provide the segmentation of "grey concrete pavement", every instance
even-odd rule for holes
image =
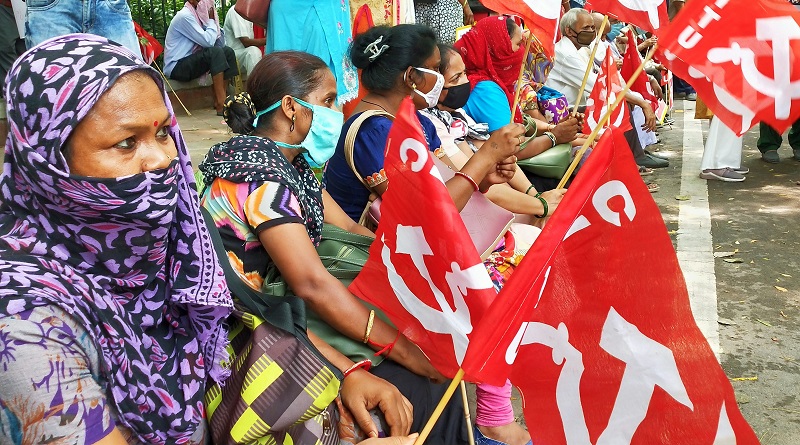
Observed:
[[[191,157],[193,165],[196,168],[211,146],[219,142],[227,141],[233,135],[221,116],[217,116],[213,108],[200,109],[190,110],[192,115],[188,116],[181,110],[176,112],[176,117]]]
[[[709,123],[693,120],[694,106],[693,102],[677,101],[675,128],[662,130],[660,150],[673,155],[669,169],[658,170],[652,177],[662,188],[655,196],[674,241],[689,290],[696,319],[718,356],[733,386],[741,411],[754,429],[764,445],[800,445],[800,296],[800,261],[798,255],[800,232],[793,230],[800,218],[800,162],[790,160],[791,151],[785,141],[781,153],[784,158],[780,164],[769,164],[762,161],[755,145],[758,134],[757,128],[744,135],[743,166],[751,169],[746,181],[739,183],[699,180],[699,164]],[[714,257],[724,252],[736,252],[730,257]]]

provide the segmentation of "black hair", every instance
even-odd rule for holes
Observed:
[[[226,121],[234,133],[249,134],[254,130],[253,124],[254,116],[253,110],[261,111],[288,95],[301,99],[305,99],[317,88],[328,66],[318,57],[308,53],[297,51],[277,51],[269,54],[262,58],[249,75],[246,89],[252,104],[247,103],[247,99],[236,99],[227,105]],[[257,128],[268,128],[271,124],[275,113],[270,112],[260,117]]]
[[[514,32],[517,27],[517,25],[515,21],[512,17],[507,17],[506,20],[506,26],[509,37],[512,37]]]
[[[410,66],[419,67],[433,54],[437,44],[437,38],[435,33],[429,26],[413,24],[402,24],[393,27],[383,26],[374,27],[356,36],[350,48],[350,57],[355,67],[362,70],[361,77],[362,83],[367,90],[374,91],[388,91],[395,87],[398,77]],[[386,48],[379,55],[370,60],[374,53],[366,48],[376,42],[379,38],[383,38],[372,47],[377,52],[386,44]]]
[[[449,68],[453,53],[454,54],[460,54],[456,48],[450,45],[440,43],[436,46],[438,46],[440,53],[440,57],[439,72],[444,75],[444,72]]]

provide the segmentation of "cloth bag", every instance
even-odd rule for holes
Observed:
[[[517,163],[523,170],[545,178],[561,179],[566,172],[572,159],[572,148],[570,143],[565,143],[554,146],[535,156],[517,161]],[[526,133],[533,131],[533,135],[527,141],[523,143],[525,145],[539,135],[534,118],[524,114],[523,118],[526,128]]]
[[[571,144],[565,143],[555,146],[533,157],[517,161],[517,163],[523,170],[545,178],[561,179],[566,172],[572,159],[571,150]]]
[[[269,8],[271,0],[237,0],[234,5],[235,11],[245,19],[255,24],[265,28],[267,27],[267,20]]]
[[[343,376],[312,344],[306,335],[305,304],[295,297],[272,298],[262,295],[245,284],[231,266],[218,231],[206,209],[200,207],[210,232],[213,245],[224,271],[229,288],[236,299],[236,309],[228,321],[230,325],[228,351],[231,358],[228,364],[232,373],[222,385],[213,382],[206,390],[205,403],[213,443],[217,445],[233,445],[257,443],[319,443],[325,445],[338,445],[340,440],[337,429],[338,415],[334,402],[338,394]]]
[[[324,224],[322,231],[321,240],[317,250],[320,259],[330,274],[339,280],[346,288],[352,282],[361,270],[369,257],[369,249],[373,239],[369,237],[352,233],[330,224]],[[374,349],[360,341],[352,339],[342,334],[319,317],[316,313],[309,311],[307,315],[307,328],[354,362],[370,360],[375,367],[383,361],[384,357],[380,355],[376,356]],[[267,271],[262,291],[266,294],[278,297],[294,295],[276,267],[272,265]],[[392,325],[388,318],[374,306],[368,303],[361,301],[364,306],[371,310],[375,310],[376,315],[387,323]]]
[[[538,107],[540,111],[545,118],[554,124],[558,124],[562,120],[568,117],[569,113],[569,103],[564,94],[552,88],[543,85],[537,92]]]

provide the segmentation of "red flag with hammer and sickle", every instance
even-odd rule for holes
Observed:
[[[614,102],[623,89],[622,83],[616,65],[611,48],[607,47],[605,57],[601,66],[601,71],[586,102],[584,125],[583,131],[588,134],[592,132],[608,109]],[[623,101],[614,111],[604,127],[612,126],[618,128],[623,132],[632,129],[627,104]],[[601,136],[604,130],[598,132]]]
[[[660,211],[641,179],[622,131],[608,128],[548,223],[477,327],[462,368],[468,373],[487,373],[497,385],[508,375],[523,397],[525,415],[533,443],[553,445],[759,444],[756,436],[739,411],[730,382],[693,318],[685,281]]]
[[[481,0],[482,5],[500,14],[516,15],[522,18],[528,28],[541,44],[546,55],[552,60],[554,53],[554,45],[558,37],[558,22],[560,18],[562,9],[561,0]]]
[[[622,21],[631,23],[644,30],[653,32],[668,25],[669,21],[666,2],[665,0],[587,0],[585,7],[587,10],[600,12],[612,15],[618,18]]]
[[[670,26],[659,33],[659,40],[664,46],[666,57],[665,63],[672,66],[675,58],[681,60],[690,76],[682,78],[694,86],[697,82],[696,89],[712,111],[728,126],[741,135],[754,123],[764,121],[781,133],[800,117],[800,12],[789,3],[770,0],[694,0],[686,5]],[[716,100],[706,100],[703,89],[714,88]]]
[[[380,308],[405,335],[425,352],[434,367],[447,377],[453,377],[459,368],[473,335],[473,327],[497,294],[480,256],[431,156],[411,99],[405,98],[388,135],[385,169],[390,185],[382,196],[381,218],[367,263],[349,288],[356,295]],[[478,380],[476,376],[467,373],[466,380]]]

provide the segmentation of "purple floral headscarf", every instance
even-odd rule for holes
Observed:
[[[188,153],[175,119],[170,131],[178,150],[178,157],[166,168],[114,179],[89,178],[70,175],[62,150],[72,131],[104,93],[123,75],[137,69],[151,75],[163,92],[161,77],[122,46],[95,35],[67,35],[43,42],[19,58],[8,74],[7,95],[9,127],[0,192],[0,316],[18,314],[38,306],[55,305],[69,313],[88,330],[101,354],[103,376],[109,383],[108,397],[120,414],[120,422],[134,431],[142,442],[155,444],[182,443],[192,436],[205,416],[203,400],[206,379],[224,380],[228,373],[220,364],[227,359],[225,319],[231,311],[232,301],[200,211]],[[171,113],[170,103],[164,93],[165,102]]]

